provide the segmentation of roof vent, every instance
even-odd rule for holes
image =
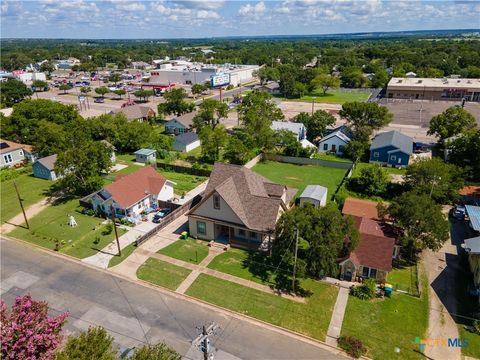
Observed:
[[[402,83],[402,79],[400,79],[396,82],[398,83]]]
[[[419,84],[423,82],[422,80],[418,80],[417,83],[419,83]]]

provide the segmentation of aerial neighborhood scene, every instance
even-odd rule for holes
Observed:
[[[0,57],[0,358],[15,360],[168,360],[407,359],[464,360],[480,359],[480,4],[475,1],[349,1],[202,1],[86,1],[1,1]]]

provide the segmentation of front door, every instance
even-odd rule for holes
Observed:
[[[332,148],[331,151],[335,153],[336,153],[336,145],[334,144],[332,144]]]

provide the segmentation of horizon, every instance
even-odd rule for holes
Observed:
[[[400,1],[392,2],[381,0],[355,1],[324,0],[282,1],[237,1],[205,0],[181,1],[174,0],[156,1],[97,1],[73,0],[65,3],[55,0],[34,1],[1,1],[1,39],[87,39],[91,40],[164,39],[192,39],[248,37],[325,36],[348,34],[467,30],[474,31],[480,28],[478,17],[480,3],[471,1],[446,0],[438,1]]]

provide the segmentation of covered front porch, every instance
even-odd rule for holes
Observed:
[[[217,242],[234,247],[250,250],[269,251],[271,248],[271,244],[272,236],[266,233],[255,231],[239,226],[235,226],[221,222],[214,222],[214,241]]]

